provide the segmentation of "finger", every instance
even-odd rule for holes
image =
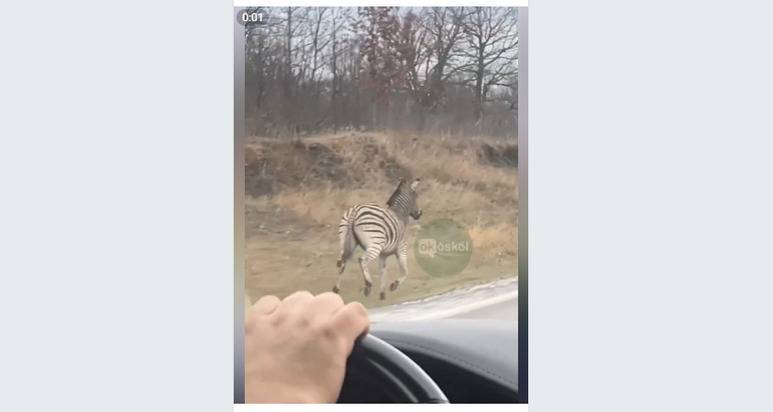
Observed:
[[[266,295],[260,299],[252,306],[252,310],[262,315],[267,315],[272,313],[279,306],[280,302],[279,298],[275,296],[271,295]]]
[[[303,304],[307,303],[313,299],[313,295],[307,291],[298,291],[286,297],[280,304],[281,307],[286,308],[298,308]]]
[[[344,306],[343,300],[338,294],[331,292],[325,292],[314,297],[313,301],[309,303],[312,312],[318,316],[330,316],[342,307]]]
[[[367,311],[363,305],[358,302],[352,302],[344,306],[334,313],[332,320],[337,330],[341,332],[352,345],[359,336],[368,332],[369,326],[369,321]]]

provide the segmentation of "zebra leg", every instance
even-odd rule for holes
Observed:
[[[366,250],[364,255],[359,258],[359,261],[362,271],[364,282],[365,283],[363,291],[364,296],[368,296],[370,293],[373,282],[372,283],[372,278],[368,270],[368,263],[379,256],[381,251],[381,246],[377,244],[371,244]]]
[[[399,286],[407,277],[407,264],[408,244],[407,240],[403,238],[399,245],[398,250],[396,255],[398,260],[401,276],[396,280],[390,284],[390,290],[395,291]]]
[[[340,285],[347,262],[351,256],[356,246],[353,238],[354,234],[351,225],[345,215],[339,225],[339,235],[341,254],[340,258],[337,262],[337,266],[339,269],[339,275],[336,283],[332,289],[334,293],[339,293],[340,289]]]
[[[345,260],[343,256],[338,262],[337,262],[339,270],[339,275],[336,283],[332,289],[334,293],[339,293],[340,289],[340,284],[344,275],[343,275],[346,265],[346,263],[348,259],[351,254],[347,255],[343,255],[346,256]]]
[[[380,268],[381,281],[380,290],[380,299],[383,300],[385,299],[385,290],[387,281],[386,262],[386,256],[379,256]]]
[[[398,287],[407,277],[407,251],[408,250],[404,251],[400,250],[402,251],[397,255],[401,276],[396,280],[390,284],[390,291],[395,291]]]

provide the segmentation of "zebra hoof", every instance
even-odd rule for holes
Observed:
[[[364,296],[368,297],[371,291],[371,286],[369,285],[365,287],[364,286],[363,292]]]
[[[340,290],[338,286],[334,286],[332,290],[334,293],[338,294]]]
[[[385,292],[380,292],[380,300],[385,300],[386,295]]]
[[[397,281],[395,281],[390,284],[390,291],[395,291],[399,285],[399,282]]]

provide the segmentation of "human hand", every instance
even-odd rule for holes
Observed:
[[[247,403],[331,403],[337,400],[343,381],[347,359],[352,350],[355,339],[368,330],[369,324],[366,310],[358,301],[345,305],[339,295],[329,292],[314,296],[305,290],[293,294],[280,301],[276,296],[264,296],[247,311],[245,318],[245,396]]]

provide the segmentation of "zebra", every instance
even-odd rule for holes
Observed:
[[[407,277],[407,260],[408,242],[406,230],[410,216],[417,221],[423,213],[416,205],[417,196],[416,189],[420,181],[419,177],[409,185],[401,178],[396,189],[387,202],[385,207],[372,203],[358,204],[348,209],[344,214],[339,225],[339,235],[341,255],[337,263],[339,270],[339,277],[332,291],[336,293],[340,292],[340,284],[346,264],[358,245],[366,252],[359,258],[364,284],[363,295],[369,296],[373,282],[367,264],[378,256],[380,264],[381,279],[380,292],[380,299],[385,300],[386,272],[386,258],[392,255],[396,255],[401,273],[400,277],[390,284],[390,291],[394,291]]]

